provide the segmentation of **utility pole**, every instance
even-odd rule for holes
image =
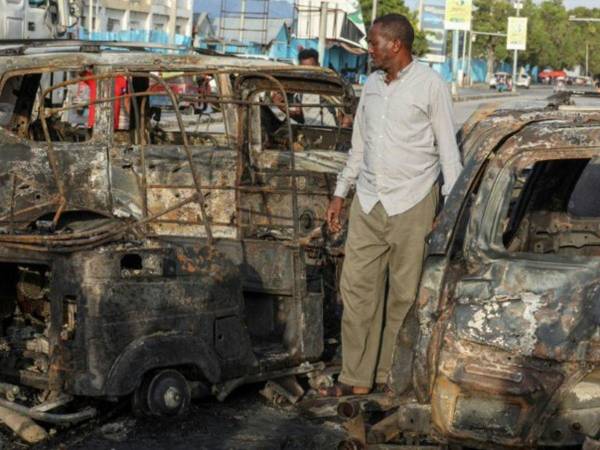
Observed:
[[[458,94],[457,81],[458,68],[459,48],[459,36],[460,30],[453,30],[452,33],[452,79],[451,92],[453,96]]]
[[[371,26],[372,27],[374,22],[376,18],[377,10],[377,4],[378,0],[371,0],[373,1],[372,6]],[[372,71],[372,62],[370,56],[368,56],[368,73],[369,75]]]
[[[377,16],[377,10],[378,2],[377,0],[373,0],[372,5],[372,16],[371,25],[372,27],[373,23]]]
[[[93,30],[93,0],[89,0],[88,11],[88,38],[91,39],[91,34]]]
[[[240,25],[239,34],[239,40],[240,42],[244,42],[244,29],[245,25],[246,5],[246,0],[241,0],[240,14],[239,27]]]
[[[517,78],[518,53],[518,50],[514,49],[513,66],[513,75],[512,92],[516,92]],[[514,5],[514,6],[516,10],[516,16],[519,17],[520,15],[520,10],[522,6],[521,0],[515,0]]]
[[[418,26],[419,24],[419,30],[422,31],[423,29],[422,20],[423,22],[424,6],[424,0],[419,0],[419,4],[418,15],[419,21]]]
[[[320,16],[319,29],[319,39],[318,44],[319,60],[319,64],[324,67],[327,30],[327,18],[328,4],[325,0],[325,2],[321,2]]]
[[[569,21],[576,22],[600,22],[600,18],[579,18],[573,15],[569,16]],[[589,42],[586,42],[585,66],[585,73],[586,77],[589,76]]]
[[[475,40],[476,36],[472,30],[469,37],[469,46],[467,64],[467,72],[468,82],[469,88],[473,84],[471,72],[472,58],[472,51],[473,41]]]
[[[461,78],[459,81],[459,86],[463,87],[466,73],[466,57],[467,39],[469,32],[468,30],[464,30],[463,36],[462,51],[461,73]]]
[[[586,50],[585,69],[585,76],[588,77],[589,75],[589,44],[590,43],[586,42]]]

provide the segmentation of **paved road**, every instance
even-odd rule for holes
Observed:
[[[484,104],[492,102],[502,106],[511,107],[515,107],[521,105],[526,106],[530,106],[537,103],[541,106],[545,104],[545,99],[553,93],[552,88],[536,86],[528,90],[523,89],[518,91],[518,96],[508,96],[501,98],[486,98],[469,101],[455,102],[455,114],[454,118],[455,126],[458,129],[478,107]],[[468,91],[468,95],[476,96],[481,95],[492,95],[495,91],[483,89],[472,89]]]

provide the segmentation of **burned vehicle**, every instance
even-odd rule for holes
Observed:
[[[391,380],[397,396],[388,416],[345,443],[347,449],[372,443],[395,440],[410,444],[432,443],[470,448],[567,447],[600,438],[600,151],[600,114],[597,109],[555,105],[522,109],[484,109],[475,113],[458,134],[465,169],[447,200],[430,237],[428,252],[417,300],[398,337]]]
[[[193,393],[211,393],[222,400],[239,384],[318,370],[324,347],[324,301],[331,289],[323,274],[324,248],[315,240],[347,148],[351,130],[339,126],[341,114],[352,114],[354,94],[333,71],[292,67],[276,63],[194,54],[166,54],[134,48],[126,44],[67,41],[59,43],[17,44],[0,51],[0,95],[2,107],[0,134],[0,265],[1,276],[0,381],[36,392],[25,396],[30,406],[59,405],[80,396],[114,400],[131,395],[137,409],[162,416],[184,412]],[[166,79],[169,73],[204,88],[175,91]],[[181,114],[182,101],[198,105],[197,114]],[[30,414],[26,408],[1,399],[0,405]],[[88,409],[85,415],[70,414],[72,422],[91,415]],[[335,260],[327,269],[335,275]]]

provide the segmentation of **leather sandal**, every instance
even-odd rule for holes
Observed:
[[[320,397],[340,397],[362,395],[366,395],[370,392],[358,393],[354,392],[355,387],[344,383],[338,382],[332,386],[321,388],[317,391]]]

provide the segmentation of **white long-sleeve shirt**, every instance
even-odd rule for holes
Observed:
[[[397,78],[388,85],[383,71],[377,71],[370,75],[363,89],[355,118],[352,140],[352,147],[345,167],[338,176],[335,196],[345,197],[351,186],[355,184],[359,201],[364,212],[368,214],[379,200],[389,216],[399,214],[414,206],[428,194],[439,176],[441,167],[444,180],[442,194],[447,195],[461,172],[462,168],[454,131],[452,116],[452,101],[446,83],[435,71],[417,62],[412,62],[399,73]]]

